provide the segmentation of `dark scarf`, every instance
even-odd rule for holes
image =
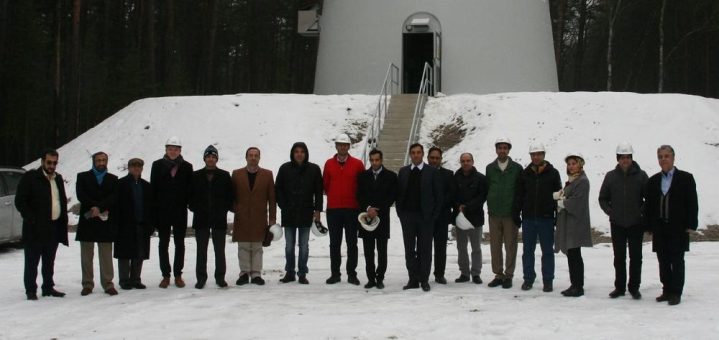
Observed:
[[[180,165],[183,161],[183,159],[182,155],[180,155],[174,160],[172,160],[166,155],[162,157],[165,163],[170,169],[170,176],[174,178],[178,170]]]

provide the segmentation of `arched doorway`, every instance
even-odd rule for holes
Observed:
[[[432,14],[425,12],[418,12],[409,16],[404,22],[402,30],[402,85],[404,93],[417,93],[420,85],[424,63],[427,62],[433,67],[435,84],[434,85],[435,91],[441,91],[441,26],[438,19]]]

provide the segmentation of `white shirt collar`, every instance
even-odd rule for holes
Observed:
[[[411,169],[409,170],[415,170],[413,169],[417,168],[421,171],[422,171],[425,163],[424,164],[423,162],[418,165],[413,164],[411,165]]]

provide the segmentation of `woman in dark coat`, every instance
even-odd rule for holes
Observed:
[[[141,283],[140,277],[143,260],[149,259],[150,249],[150,237],[154,231],[155,217],[153,206],[153,193],[150,183],[141,178],[144,163],[141,159],[133,158],[128,163],[128,175],[118,181],[117,219],[118,229],[118,234],[115,242],[114,257],[118,259],[118,268],[119,284],[122,289],[144,289],[145,285]]]

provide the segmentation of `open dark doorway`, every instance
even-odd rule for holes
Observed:
[[[404,93],[417,93],[419,90],[424,64],[426,62],[433,66],[434,52],[434,33],[403,33],[403,76],[402,81]]]

